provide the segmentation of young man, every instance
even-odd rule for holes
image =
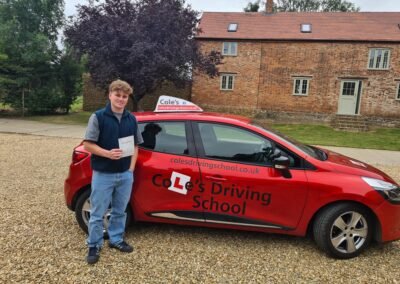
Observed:
[[[126,215],[125,211],[130,198],[133,181],[133,174],[138,154],[138,149],[137,145],[143,142],[135,116],[125,109],[129,96],[133,91],[132,87],[126,82],[117,79],[109,85],[109,102],[106,107],[95,112],[90,117],[83,144],[86,150],[91,153],[91,165],[93,170],[90,201],[91,207],[87,242],[89,249],[87,257],[87,262],[92,265],[100,259],[100,251],[103,245],[103,217],[111,203],[111,214],[108,225],[109,247],[128,253],[133,252],[133,247],[124,241],[123,237],[125,229]]]

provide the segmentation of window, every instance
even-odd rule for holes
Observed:
[[[230,23],[228,26],[228,32],[236,32],[238,27],[238,24],[236,23]]]
[[[185,127],[185,122],[149,122],[147,123],[139,123],[139,130],[143,137],[144,142],[138,146],[151,150],[159,152],[182,155],[188,155],[188,150]]]
[[[235,56],[237,55],[237,42],[224,42],[223,44],[222,55]]]
[[[371,69],[389,69],[390,54],[390,50],[388,49],[370,49],[369,56],[369,61],[368,68]]]
[[[223,90],[233,90],[234,88],[234,81],[235,75],[233,74],[221,74],[221,82],[220,89]]]
[[[356,82],[343,82],[342,95],[343,96],[352,96],[356,95],[355,88],[356,90]]]
[[[307,96],[308,95],[309,83],[310,78],[295,78],[294,81],[293,91],[293,95]]]
[[[251,163],[259,163],[263,164],[268,163],[268,155],[272,153],[272,143],[268,140],[251,132],[247,131],[243,129],[227,125],[208,123],[199,123],[199,130],[204,150],[205,157],[233,161]]]
[[[400,100],[400,82],[398,83],[397,84],[396,99],[396,100]]]
[[[301,32],[304,33],[311,33],[312,29],[312,25],[310,24],[301,24]]]

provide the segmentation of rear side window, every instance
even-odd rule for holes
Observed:
[[[149,122],[145,123],[139,123],[139,131],[141,132],[144,142],[139,146],[141,147],[159,152],[181,155],[188,155],[188,148],[186,136],[185,126],[185,122]]]

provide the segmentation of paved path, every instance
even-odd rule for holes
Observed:
[[[392,166],[400,166],[400,151],[393,151],[381,150],[369,149],[347,148],[341,147],[325,146],[321,146],[321,148],[325,148],[338,153],[342,154],[346,156],[351,157],[369,164],[385,165]]]
[[[0,132],[11,133],[30,134],[37,135],[58,137],[79,138],[83,138],[85,132],[86,126],[74,125],[55,124],[38,122],[34,121],[13,119],[4,119],[0,118]]]
[[[13,119],[6,119],[0,118],[0,133],[15,133],[39,135],[46,136],[77,138],[83,138],[86,127],[77,125],[68,125],[45,123],[33,121]],[[348,148],[338,147],[322,146],[322,147],[345,155],[370,164],[376,164],[394,166],[400,166],[400,151],[394,151],[378,150],[366,149]]]

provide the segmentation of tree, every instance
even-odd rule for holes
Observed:
[[[274,7],[276,11],[281,12],[309,12],[313,11],[320,12],[332,12],[336,11],[341,12],[355,12],[361,9],[354,4],[345,0],[276,0]]]
[[[258,11],[260,7],[260,0],[255,1],[254,3],[250,2],[248,4],[243,10],[245,11],[243,12],[258,12]]]
[[[69,113],[70,107],[76,98],[81,94],[82,86],[82,75],[84,71],[84,63],[80,62],[74,55],[73,49],[67,47],[59,62],[57,73],[58,77],[58,81],[60,85],[62,94],[60,98],[59,107],[63,109],[67,113]]]
[[[132,84],[134,88],[134,101],[137,102],[167,80],[172,82],[177,86],[183,86],[191,77],[192,70],[195,69],[205,73],[212,77],[217,75],[217,65],[222,60],[219,52],[212,52],[206,55],[200,52],[199,46],[194,37],[198,31],[197,27],[199,14],[192,10],[190,6],[184,7],[185,0],[140,0],[136,1],[124,0],[108,0],[103,3],[97,3],[91,2],[87,5],[79,6],[77,17],[70,22],[65,32],[67,42],[76,49],[79,55],[87,54],[89,71],[94,82],[98,86],[104,88],[114,79],[119,78]]]
[[[320,4],[320,0],[278,0],[274,3],[276,3],[276,10],[280,12],[285,12],[283,11],[290,12],[301,12],[301,11],[305,12],[314,11],[318,11]]]
[[[0,55],[0,75],[1,101],[10,104],[15,108],[37,113],[44,113],[53,112],[61,108],[67,111],[70,107],[65,104],[71,101],[76,94],[63,86],[63,79],[66,80],[65,75],[61,75],[63,70],[72,64],[71,61],[67,64],[62,53],[56,43],[59,30],[64,25],[64,17],[63,10],[64,0],[2,0],[0,7]],[[67,74],[72,80],[78,80],[74,74]]]
[[[325,12],[337,11],[344,12],[356,12],[360,11],[360,7],[354,6],[356,5],[352,3],[347,1],[339,0],[323,0],[321,4],[321,10]]]
[[[274,12],[310,12],[314,11],[319,12],[356,12],[361,9],[352,3],[348,1],[344,0],[274,0]],[[257,12],[261,5],[261,1],[258,0],[253,3],[249,1],[248,5],[244,9],[245,12]]]

